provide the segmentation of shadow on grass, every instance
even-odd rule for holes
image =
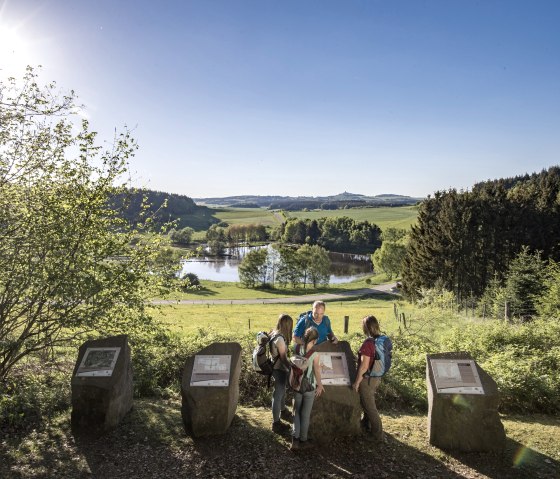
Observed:
[[[41,432],[32,431],[24,436],[3,438],[1,443],[0,474],[2,478],[31,478],[132,477],[140,479],[150,477],[265,477],[269,478],[300,477],[316,478],[425,477],[451,478],[472,477],[478,472],[492,478],[519,477],[558,477],[558,462],[508,438],[505,454],[454,454],[451,461],[441,460],[406,443],[389,434],[385,443],[369,443],[361,437],[339,438],[327,444],[296,453],[289,450],[290,437],[276,435],[270,429],[270,411],[265,408],[239,408],[228,431],[224,435],[198,438],[192,438],[184,432],[179,401],[136,400],[134,409],[126,416],[117,429],[95,439],[74,436],[70,429],[69,412]]]
[[[462,463],[484,475],[490,478],[552,478],[557,479],[560,475],[560,462],[525,445],[517,441],[507,437],[503,453],[463,453],[448,451],[450,455]]]
[[[202,287],[201,289],[194,291],[189,291],[189,294],[198,297],[207,297],[216,296],[218,293],[215,291]]]

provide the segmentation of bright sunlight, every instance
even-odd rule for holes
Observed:
[[[24,39],[15,28],[9,28],[0,24],[0,69],[3,74],[19,74],[26,66],[29,62],[30,58],[30,53],[27,42]]]

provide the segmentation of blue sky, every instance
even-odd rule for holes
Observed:
[[[43,65],[43,78],[77,92],[95,131],[109,141],[115,129],[132,128],[140,148],[131,165],[135,185],[197,197],[223,196],[243,194],[326,195],[347,191],[369,195],[388,193],[423,196],[451,187],[468,189],[477,181],[534,172],[560,163],[560,1],[391,0],[181,0],[0,0],[0,76],[4,77],[28,63]]]

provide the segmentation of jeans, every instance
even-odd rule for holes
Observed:
[[[382,423],[375,402],[375,392],[380,383],[381,378],[370,377],[364,377],[359,386],[359,391],[360,399],[365,415],[369,421],[371,428],[371,434],[377,439],[382,439]]]
[[[308,430],[310,422],[310,417],[315,395],[315,390],[313,390],[302,394],[298,393],[294,393],[294,438],[304,441],[308,440]]]
[[[275,369],[272,374],[274,378],[274,389],[272,399],[272,405],[273,421],[275,422],[280,420],[281,415],[281,411],[286,408],[285,404],[286,394],[286,387],[288,376],[288,372],[283,370]]]

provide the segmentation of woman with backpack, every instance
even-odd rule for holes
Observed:
[[[271,337],[269,346],[271,355],[274,359],[274,363],[272,375],[274,379],[274,389],[272,399],[272,412],[273,416],[272,429],[276,433],[281,434],[289,430],[291,426],[285,425],[281,422],[281,417],[291,422],[292,416],[286,407],[286,389],[290,365],[287,355],[289,346],[292,338],[293,319],[288,315],[283,313],[279,315],[276,327],[270,334]]]
[[[309,447],[308,436],[308,431],[314,398],[320,396],[324,390],[321,380],[321,373],[319,359],[319,353],[312,350],[318,339],[318,333],[317,329],[313,327],[308,327],[303,335],[303,339],[304,353],[308,360],[308,365],[304,373],[310,385],[311,390],[304,392],[294,391],[294,413],[293,434],[291,450],[302,449]]]
[[[371,377],[368,373],[373,367],[375,356],[375,338],[381,335],[379,323],[375,316],[365,316],[362,321],[362,328],[364,333],[367,337],[362,344],[358,353],[358,370],[353,388],[360,396],[360,401],[364,411],[364,416],[363,423],[367,431],[366,439],[373,441],[383,441],[382,422],[375,403],[375,393],[381,381],[381,377]]]

